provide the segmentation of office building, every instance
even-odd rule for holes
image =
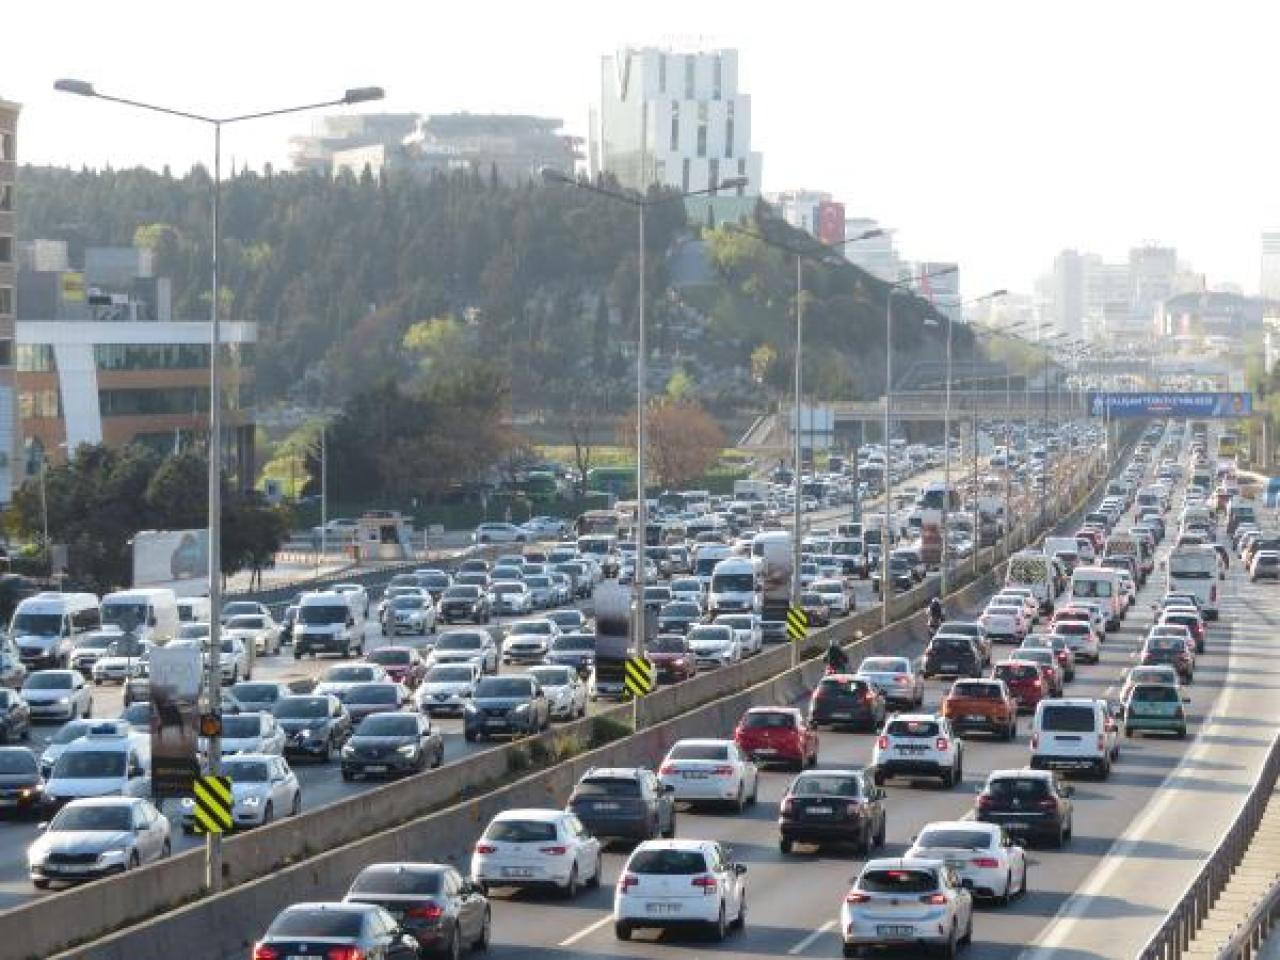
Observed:
[[[751,98],[738,90],[738,51],[726,49],[681,52],[651,47],[624,49],[601,58],[601,100],[592,120],[590,158],[592,175],[610,175],[627,189],[644,190],[657,183],[678,191],[705,190],[728,178],[747,177],[747,186],[709,198],[693,198],[685,203],[691,219],[699,221],[733,219],[750,214],[762,187],[762,156],[751,149]]]
[[[849,261],[881,280],[892,284],[902,279],[905,267],[896,250],[891,233],[885,232],[879,236],[846,244],[843,254]],[[883,229],[876,219],[865,217],[846,217],[844,224],[844,238],[860,237],[872,231]]]
[[[1176,249],[1152,243],[1148,243],[1131,249],[1129,256],[1130,276],[1130,304],[1135,323],[1145,323],[1149,328],[1153,320],[1157,306],[1177,293],[1177,286],[1180,269]]]
[[[1264,299],[1280,301],[1280,229],[1264,231],[1261,235],[1261,261],[1260,294]]]
[[[328,175],[332,173],[334,156],[337,152],[378,145],[399,144],[414,131],[419,119],[417,114],[366,113],[322,116],[317,122],[314,133],[290,137],[290,158],[294,171]]]
[[[16,202],[17,130],[20,106],[0,98],[0,505],[11,503],[14,487],[22,482],[23,477],[15,472],[17,449],[16,413],[14,379],[14,334],[17,299],[16,270],[17,243],[16,230]]]

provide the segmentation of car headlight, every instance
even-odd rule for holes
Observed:
[[[115,860],[124,860],[128,853],[127,849],[121,848],[114,848],[102,851],[99,855],[99,859],[108,861]]]
[[[56,704],[59,705],[68,705],[70,702],[70,697],[62,697],[57,699]]]
[[[518,714],[523,713],[527,713],[529,709],[530,705],[526,703],[525,704],[521,704],[515,707],[514,712]]]
[[[197,801],[192,797],[182,797],[182,810],[189,810],[195,806]]]
[[[415,755],[417,748],[415,744],[406,744],[397,748],[397,753],[406,757],[411,757]]]
[[[354,756],[355,751],[353,747],[349,744],[344,745],[341,752],[342,756],[347,757]]]

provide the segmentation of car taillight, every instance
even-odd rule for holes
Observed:
[[[943,753],[949,749],[949,740],[945,737],[937,737],[935,741],[935,749]]]
[[[367,960],[367,955],[363,949],[356,947],[348,946],[330,947],[325,954],[326,960]]]
[[[871,898],[868,894],[856,891],[851,891],[846,895],[845,902],[849,904],[860,904],[870,902]]]
[[[566,845],[555,845],[540,848],[539,849],[541,853],[551,856],[563,856],[569,851]]]
[[[639,881],[637,876],[630,874],[623,874],[618,881],[618,888],[621,893],[627,893],[631,887],[637,886]]]
[[[1101,752],[1105,750],[1106,747],[1105,742],[1105,735],[1099,734],[1097,737],[1097,750]]]
[[[999,862],[996,858],[986,857],[979,857],[974,859],[970,862],[976,867],[986,869],[992,869],[999,867]]]
[[[1031,686],[1036,689],[1040,689],[1042,685],[1042,681],[1040,677],[1037,676],[1030,681]]]
[[[479,854],[491,854],[497,852],[497,847],[493,845],[481,842],[476,844],[475,848],[475,852]]]
[[[713,776],[728,776],[734,774],[734,767],[730,765],[717,765],[709,771]]]
[[[416,919],[433,921],[438,920],[443,916],[444,911],[442,906],[434,903],[429,903],[411,908],[406,911],[406,916],[410,918]]]
[[[909,678],[907,676],[900,674],[895,675],[894,683],[901,685],[904,685],[910,682]]]
[[[946,894],[938,893],[926,895],[920,897],[920,902],[931,905],[935,905],[942,906],[947,904],[947,899]]]
[[[675,765],[671,764],[663,764],[659,770],[660,775],[674,775],[677,771]]]
[[[783,815],[787,815],[791,814],[794,808],[794,802],[791,796],[786,796],[781,803],[780,811]]]
[[[718,883],[715,877],[710,875],[700,875],[693,878],[691,882],[692,886],[701,888],[704,895],[709,896],[715,894],[718,888]]]
[[[281,960],[282,954],[277,950],[269,945],[261,944],[256,944],[252,956],[252,960]]]
[[[1057,801],[1052,798],[1047,798],[1039,801],[1037,805],[1040,810],[1055,811],[1057,807]]]
[[[882,750],[885,750],[889,748],[889,737],[882,735],[877,739],[877,747]]]

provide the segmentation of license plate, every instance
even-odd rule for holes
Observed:
[[[700,771],[684,771],[682,776],[686,779],[693,780],[704,780],[708,778],[708,774]]]
[[[1027,824],[1023,822],[1011,821],[1007,821],[1002,824],[1006,830],[1016,830],[1027,829]]]
[[[620,808],[620,804],[616,802],[606,801],[604,802],[596,802],[594,805],[594,809],[599,810],[616,810]]]
[[[834,813],[834,808],[830,806],[811,806],[807,808],[807,812],[811,814],[828,815]]]
[[[832,719],[851,719],[853,714],[849,711],[836,711],[831,714]]]
[[[955,664],[945,664],[940,668],[944,671],[954,671],[958,670],[958,666]]]
[[[502,719],[486,719],[486,726],[493,727],[502,727],[506,725],[506,721]]]
[[[678,903],[656,902],[651,902],[646,904],[646,912],[653,914],[671,914],[680,913],[682,909],[682,905]]]
[[[365,771],[369,773],[384,773],[388,771],[388,766],[384,765],[369,765],[365,767]]]
[[[915,927],[908,925],[877,925],[877,935],[884,937],[913,937],[915,934]]]
[[[506,867],[501,870],[503,878],[520,879],[525,879],[533,877],[533,872],[532,868]]]
[[[756,754],[764,756],[777,754],[777,750],[774,748],[759,748],[755,750]]]
[[[322,955],[314,954],[291,954],[285,956],[284,960],[317,960]]]
[[[965,718],[966,721],[973,722],[986,722],[987,718],[983,716],[979,715],[967,715]]]
[[[17,797],[0,797],[0,807],[9,807],[17,805],[18,801]]]
[[[961,869],[965,865],[965,861],[961,859],[947,859],[946,862],[947,866],[955,870]]]

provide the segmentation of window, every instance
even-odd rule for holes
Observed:
[[[0,339],[0,368],[8,368],[13,366],[14,342],[12,339]],[[5,312],[0,309],[0,313]]]
[[[13,252],[13,238],[8,236],[0,237],[0,263],[11,263]]]
[[[693,56],[685,56],[685,95],[684,99],[693,101],[695,93],[695,60]]]
[[[717,100],[721,99],[723,61],[721,56],[716,56],[713,62],[713,86],[712,99]]]
[[[660,53],[658,61],[658,93],[666,93],[667,67],[667,53]]]
[[[718,186],[719,180],[719,162],[718,158],[711,158],[709,162],[709,179],[708,186],[713,190]]]
[[[671,105],[671,116],[670,137],[669,146],[671,151],[678,151],[679,145],[679,101],[672,100]]]
[[[54,390],[41,390],[37,391],[19,391],[18,401],[19,405],[19,416],[23,419],[57,417],[61,415],[58,392]]]
[[[740,158],[738,161],[738,178],[746,178],[746,158]],[[738,196],[744,196],[745,185],[740,185],[737,189]]]
[[[708,107],[706,103],[698,103],[697,134],[697,156],[704,158],[707,154]]]
[[[0,132],[0,161],[6,161],[11,162],[15,161],[15,149],[14,134],[10,132]]]
[[[13,208],[13,186],[9,184],[0,185],[0,211],[11,211]]]
[[[682,160],[682,190],[687,193],[690,188],[690,175],[691,161],[687,157]]]
[[[4,286],[0,288],[0,315],[13,315],[13,287]]]
[[[733,157],[734,153],[735,119],[735,103],[732,101],[728,101],[726,108],[725,142],[724,149],[724,155],[727,159]]]
[[[209,366],[210,348],[205,344],[98,344],[94,349],[97,369],[105,370],[205,369]],[[221,352],[222,364],[229,366],[235,365],[250,366],[254,363],[254,346],[250,344],[232,344],[224,347]]]

